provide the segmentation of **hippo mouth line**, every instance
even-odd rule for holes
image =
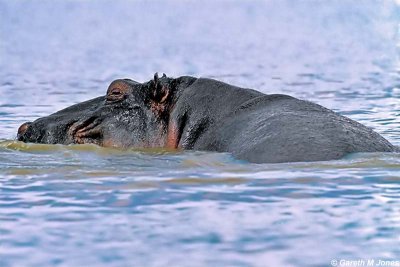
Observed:
[[[88,119],[83,121],[77,121],[72,124],[69,129],[68,132],[71,139],[75,144],[91,144],[102,145],[103,141],[103,135],[102,130],[100,125],[102,121],[100,118],[92,117]]]

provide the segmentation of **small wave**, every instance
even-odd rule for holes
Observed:
[[[48,144],[26,143],[22,142],[13,140],[0,140],[0,149],[6,149],[19,151],[26,152],[48,152],[71,151],[93,152],[111,154],[143,153],[154,154],[174,153],[178,152],[175,150],[171,150],[160,148],[139,148],[132,149],[134,148],[123,149],[125,148],[103,147],[92,144],[74,144],[70,145],[54,144]]]
[[[94,145],[88,144],[90,145],[70,145],[68,146],[56,144],[57,145],[48,144],[44,144],[26,143],[18,141],[10,140],[3,140],[1,141],[0,142],[0,148],[20,151],[29,152],[49,152],[67,150],[74,150],[91,151],[95,151],[103,148]]]
[[[253,174],[257,172],[284,170],[291,169],[292,171],[310,169],[320,170],[333,169],[347,169],[370,168],[378,167],[392,170],[396,170],[400,169],[400,153],[356,153],[350,154],[342,159],[329,161],[267,164],[252,164],[237,160],[227,153],[222,153],[199,151],[192,151],[170,150],[159,148],[135,149],[108,148],[90,144],[66,145],[54,144],[56,145],[45,144],[25,143],[13,140],[0,140],[0,151],[17,151],[27,153],[39,154],[68,153],[78,154],[85,153],[92,153],[102,156],[128,156],[132,155],[136,156],[130,164],[134,164],[136,160],[144,160],[154,159],[154,164],[158,165],[165,162],[168,167],[171,160],[179,164],[180,168],[185,169],[208,168],[243,174],[248,173]]]

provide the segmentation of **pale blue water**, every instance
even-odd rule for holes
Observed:
[[[400,260],[400,154],[357,154],[338,161],[288,164],[249,164],[235,160],[230,155],[204,152],[166,153],[110,150],[91,146],[50,146],[23,144],[13,141],[19,124],[49,114],[72,104],[103,94],[112,79],[127,77],[140,81],[149,80],[156,71],[173,76],[190,75],[214,78],[267,93],[283,93],[316,102],[372,127],[396,145],[400,145],[399,7],[392,1],[297,1],[68,1],[0,1],[0,140],[0,266],[330,266],[331,260],[349,259]]]

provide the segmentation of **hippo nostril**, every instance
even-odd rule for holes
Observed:
[[[27,123],[23,123],[18,129],[18,137],[19,137],[25,134],[31,124],[31,122],[25,122]]]

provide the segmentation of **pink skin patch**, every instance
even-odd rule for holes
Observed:
[[[174,122],[170,121],[168,128],[167,134],[166,143],[165,147],[169,149],[176,149],[178,148],[179,140],[179,132],[177,124]]]

